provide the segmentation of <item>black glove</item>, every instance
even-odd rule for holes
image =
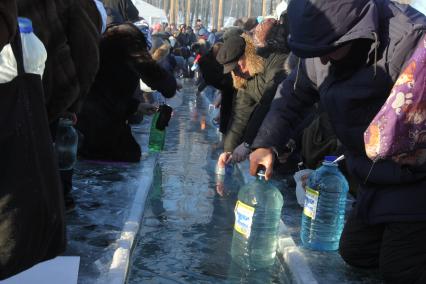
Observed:
[[[167,127],[169,122],[171,118],[171,115],[173,110],[170,106],[166,105],[160,105],[158,112],[160,113],[156,124],[156,128],[159,130],[163,130]]]

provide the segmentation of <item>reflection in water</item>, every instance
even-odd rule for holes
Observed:
[[[208,110],[201,100],[196,98],[193,93],[184,94],[182,106],[176,108],[176,116],[171,120],[166,139],[165,151],[159,155],[159,164],[155,169],[154,181],[148,205],[145,209],[143,221],[134,253],[128,283],[239,283],[282,283],[280,266],[274,267],[268,277],[258,271],[245,274],[232,266],[230,252],[234,220],[234,210],[238,189],[243,182],[237,170],[231,178],[224,180],[219,194],[216,187],[215,164],[220,150],[211,146],[218,141],[218,134],[216,129],[207,124],[203,131],[201,118],[206,116]],[[253,282],[257,277],[264,280],[260,282]]]
[[[148,199],[151,206],[153,215],[160,221],[164,221],[165,220],[165,216],[164,214],[165,210],[163,206],[162,196],[163,192],[162,177],[162,171],[161,167],[157,164],[154,169],[153,183],[152,186]]]

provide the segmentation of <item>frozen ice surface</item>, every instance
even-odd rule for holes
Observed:
[[[285,280],[286,274],[279,262],[269,271],[262,271],[248,275],[231,265],[230,249],[234,222],[234,208],[238,189],[242,182],[237,170],[230,182],[225,181],[225,190],[220,195],[215,189],[216,184],[214,172],[216,160],[219,153],[217,146],[219,136],[215,127],[207,125],[205,120],[209,119],[208,104],[203,97],[196,96],[194,86],[184,85],[184,98],[181,106],[175,108],[174,115],[167,130],[165,150],[159,155],[158,165],[155,169],[152,187],[149,195],[137,244],[133,253],[132,266],[127,283],[268,283],[292,283]],[[265,279],[270,276],[271,282]]]
[[[291,179],[292,177],[278,179],[273,181],[283,193],[284,199],[284,206],[282,219],[289,231],[289,233],[299,248],[300,251],[305,258],[309,267],[313,273],[316,280],[320,283],[328,284],[333,283],[382,283],[377,270],[369,270],[357,269],[349,266],[345,263],[337,252],[319,252],[301,248],[300,235],[300,231],[302,208],[298,205],[295,193],[295,188],[288,186],[287,179]],[[347,211],[349,211],[353,200],[349,198],[348,203]]]
[[[91,161],[79,161],[74,172],[72,195],[75,199],[76,209],[66,214],[68,238],[68,246],[65,255],[76,256],[81,256],[80,269],[78,283],[93,284],[103,275],[107,273],[122,230],[141,180],[141,174],[144,168],[144,162],[148,157],[146,151],[147,132],[149,128],[149,119],[141,125],[134,127],[134,135],[143,146],[143,157],[141,163],[126,163]],[[153,163],[147,163],[151,168]]]

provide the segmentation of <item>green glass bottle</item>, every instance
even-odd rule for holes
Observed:
[[[160,116],[160,112],[156,112],[153,117],[152,120],[149,139],[149,143],[148,147],[150,152],[159,152],[163,150],[164,148],[166,132],[166,129],[162,130],[157,129],[156,125],[159,117]]]
[[[243,186],[239,191],[237,204],[235,208],[235,223],[231,251],[232,261],[238,265],[241,269],[248,270],[255,270],[267,268],[273,265],[275,261],[276,252],[278,241],[278,231],[283,201],[282,195],[278,189],[264,179],[264,169],[259,169],[256,181]]]

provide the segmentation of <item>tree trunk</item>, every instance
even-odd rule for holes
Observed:
[[[176,25],[178,24],[180,18],[179,11],[180,13],[180,9],[179,0],[174,0],[175,2],[175,19],[173,23]]]
[[[251,17],[252,13],[252,3],[253,5],[252,0],[248,0],[248,9],[247,16],[250,17]]]
[[[194,18],[197,14],[198,16],[199,10],[199,0],[195,0],[194,5],[192,5],[191,10],[190,25],[191,27],[194,21]]]
[[[262,15],[264,18],[267,14],[267,0],[262,0]]]
[[[235,0],[232,0],[230,6],[231,4],[229,11],[229,15],[227,16],[232,17],[233,16],[233,12],[235,3],[234,4]]]
[[[223,0],[219,0],[218,12],[218,16],[217,29],[219,32],[222,28],[224,23],[223,14]]]
[[[211,5],[212,3],[211,10],[211,25],[212,29],[216,28],[217,12],[217,1],[215,0],[211,0]]]
[[[169,24],[175,23],[175,0],[170,0],[170,4],[169,8],[170,6],[169,19]]]
[[[206,11],[205,15],[202,20],[203,20],[203,21],[207,26],[207,24],[210,20],[210,10],[211,12],[210,8],[211,4],[210,6],[207,0],[206,2],[206,6],[205,6],[206,8],[205,13]]]
[[[166,15],[168,14],[168,5],[167,5],[169,1],[165,0],[161,0],[163,1],[163,9]]]
[[[186,6],[185,24],[188,26],[190,25],[191,19],[191,0],[185,0],[187,1]]]

